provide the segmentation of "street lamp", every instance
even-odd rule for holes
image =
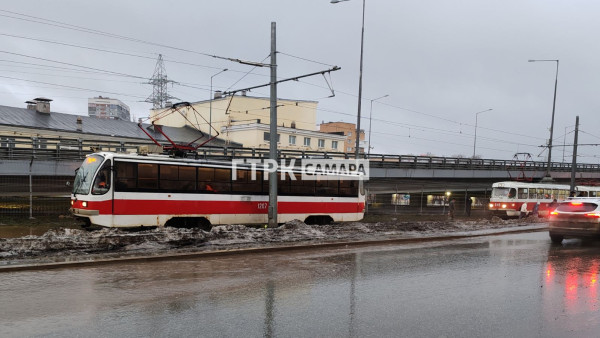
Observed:
[[[209,111],[209,140],[211,139],[212,133],[212,102],[214,98],[213,93],[213,78],[218,75],[228,70],[229,69],[224,69],[211,76],[210,81],[210,92]]]
[[[474,160],[476,153],[476,143],[477,131],[477,127],[478,115],[484,112],[490,111],[494,109],[489,109],[474,113],[476,114],[475,132],[474,135],[473,157],[472,157]]]
[[[556,71],[554,92],[551,123],[550,130],[550,138],[548,142],[548,156],[546,174],[543,180],[552,180],[550,175],[551,155],[552,148],[553,132],[555,112],[556,97],[557,91],[557,84],[559,64],[559,60],[550,59],[546,60],[528,60],[528,62],[556,62]]]
[[[358,100],[357,119],[356,131],[355,158],[358,159],[359,157],[359,151],[360,133],[361,111],[362,89],[363,60],[364,40],[364,32],[365,10],[365,4],[366,0],[363,0],[362,16],[361,39],[360,59],[359,82]],[[341,2],[348,1],[350,0],[331,0],[330,3],[335,4]]]
[[[379,97],[375,99],[371,99],[370,102],[370,110],[369,123],[369,127],[368,150],[368,156],[370,159],[371,141],[371,130],[372,116],[372,112],[373,102],[378,100],[389,96],[387,93],[386,95]]]

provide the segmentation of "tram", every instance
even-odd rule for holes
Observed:
[[[208,228],[217,224],[267,224],[269,200],[268,173],[235,163],[170,157],[166,155],[146,155],[99,152],[87,156],[76,173],[71,196],[71,214],[85,222],[84,226],[123,227],[146,227],[167,226]],[[365,200],[363,182],[359,177],[330,177],[326,179],[302,180],[300,172],[289,172],[284,175],[278,175],[278,223],[283,223],[296,219],[315,224],[342,221],[355,221],[363,218]]]
[[[504,218],[518,217],[523,203],[527,203],[527,212],[531,213],[535,205],[539,202],[538,211],[539,217],[547,217],[554,207],[556,203],[567,199],[571,194],[569,185],[559,184],[537,183],[533,183],[510,181],[498,182],[492,185],[492,192],[489,205],[489,209],[493,215]],[[584,197],[600,197],[600,187],[592,186],[576,186],[574,195]]]

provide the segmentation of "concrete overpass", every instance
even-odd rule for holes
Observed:
[[[370,190],[375,193],[393,193],[398,191],[408,193],[426,191],[463,190],[482,191],[489,190],[493,182],[516,180],[538,182],[545,176],[548,162],[482,159],[450,158],[438,157],[378,155],[381,157],[370,159],[370,180],[368,184]],[[578,184],[584,184],[596,181],[600,182],[600,166],[596,164],[577,164],[576,171],[576,180]],[[552,162],[549,171],[551,178],[560,183],[569,183],[571,178],[571,163]]]
[[[371,183],[372,187],[382,191],[391,189],[385,185],[401,184],[408,191],[420,190],[422,187],[459,185],[456,187],[482,186],[491,182],[507,180],[522,180],[539,181],[547,172],[547,162],[514,160],[478,159],[424,156],[373,154],[369,156]],[[78,139],[79,147],[66,149],[59,147],[41,149],[36,147],[8,148],[0,147],[0,175],[42,175],[71,176],[86,155],[96,150],[113,151],[135,151],[149,144],[137,143],[133,144],[109,142],[103,144],[96,141],[89,143]],[[229,160],[236,158],[254,158],[263,159],[268,158],[268,149],[205,147],[198,154],[190,155],[199,158]],[[341,153],[312,152],[288,150],[281,150],[279,154],[281,159],[300,158],[351,158],[351,154]],[[600,180],[600,165],[580,163],[576,168],[576,179],[581,182]],[[568,182],[571,176],[571,163],[551,162],[549,171],[554,180]]]

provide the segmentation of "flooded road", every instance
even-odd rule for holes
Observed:
[[[598,276],[600,265],[600,244],[583,245],[578,241],[566,241],[563,246],[552,246],[546,231],[417,244],[375,246],[343,249],[320,249],[155,262],[144,262],[81,268],[38,271],[6,272],[0,274],[0,331],[3,336],[182,336],[233,336],[256,337],[295,336],[305,337],[326,336],[330,337],[397,336],[410,337],[433,336],[519,336],[538,337],[595,336],[600,327]]]

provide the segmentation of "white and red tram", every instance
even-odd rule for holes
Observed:
[[[547,217],[555,206],[554,200],[560,202],[568,198],[571,194],[569,185],[559,184],[537,183],[532,183],[512,181],[498,182],[492,185],[492,193],[490,198],[489,209],[493,215],[503,218],[518,217],[523,203],[527,203],[528,214],[532,212],[535,205],[539,202],[538,213],[539,217]],[[575,186],[575,196],[592,197],[600,197],[600,187],[596,186]]]
[[[268,220],[268,181],[262,178],[268,174],[257,169],[253,178],[250,166],[236,165],[235,179],[232,179],[233,163],[170,157],[162,155],[142,155],[101,152],[87,156],[75,176],[71,198],[71,211],[73,215],[85,221],[86,225],[97,225],[107,227],[199,226],[204,227],[216,224],[265,224]],[[363,218],[365,198],[362,180],[355,177],[351,179],[301,180],[299,173],[293,173],[297,179],[292,181],[288,172],[283,180],[278,174],[278,224],[297,219],[310,223],[326,223],[332,221],[355,221]]]

